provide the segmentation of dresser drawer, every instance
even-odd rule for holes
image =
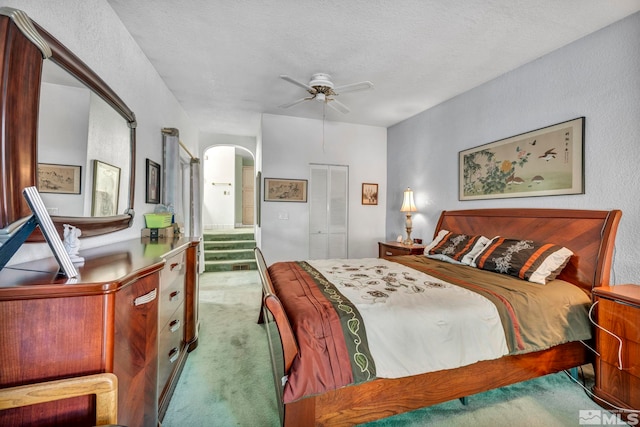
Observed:
[[[181,252],[177,254],[170,257],[166,258],[165,267],[162,271],[160,277],[161,286],[167,285],[167,286],[171,284],[177,280],[184,282],[185,266],[185,252]]]
[[[184,305],[180,305],[170,318],[166,326],[159,332],[158,341],[158,393],[160,395],[166,384],[183,351],[187,351],[184,345]]]
[[[599,380],[598,387],[602,389],[619,400],[623,402],[631,408],[640,408],[640,378],[636,377],[625,370],[618,370],[617,365],[612,365],[603,361],[599,362]]]
[[[623,368],[625,372],[640,378],[640,344],[630,340],[623,339],[621,356]],[[612,365],[619,366],[619,358],[618,354],[620,345],[619,341],[615,338],[602,330],[598,329],[597,333],[597,337],[599,344],[599,350],[602,360]]]
[[[161,280],[158,313],[158,326],[160,329],[164,328],[172,315],[183,302],[185,297],[184,253],[177,257],[173,257],[167,260],[165,267],[162,271],[160,276]]]
[[[634,306],[624,303],[604,298],[599,298],[597,307],[598,311],[598,324],[602,327],[615,334],[622,340],[622,347],[621,351],[622,365],[625,373],[640,378],[640,332],[635,324],[640,314],[640,307]],[[620,342],[613,336],[599,328],[597,330],[597,337],[600,356],[604,362],[617,367],[619,364],[619,356]]]
[[[604,298],[599,298],[597,307],[598,311],[598,324],[603,327],[615,333],[621,337],[635,342],[640,344],[640,328],[638,328],[637,320],[640,318],[640,307],[618,302]]]
[[[381,246],[380,249],[380,257],[388,256],[392,256],[407,255],[411,252],[408,249],[385,246]]]
[[[184,287],[184,283],[178,282],[174,282],[171,287],[162,290],[159,300],[158,317],[158,327],[163,328],[167,325],[172,315],[183,302],[185,297]]]
[[[394,256],[407,255],[420,255],[424,253],[425,246],[420,244],[409,245],[405,245],[400,243],[394,242],[379,242],[379,258]]]

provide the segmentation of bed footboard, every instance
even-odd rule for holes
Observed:
[[[264,324],[266,329],[274,378],[274,382],[277,393],[281,421],[284,419],[283,390],[283,379],[289,372],[291,365],[299,350],[298,345],[283,307],[279,299],[274,293],[273,287],[264,258],[259,248],[255,248],[254,251],[263,291],[262,305],[258,322]]]
[[[366,383],[342,388],[284,405],[284,427],[325,426],[352,426],[456,399],[469,395],[472,400],[475,394],[579,366],[590,362],[587,348],[581,342],[572,342],[538,352],[504,357],[499,359],[480,362],[460,368],[427,373],[415,376],[396,379],[379,379]]]

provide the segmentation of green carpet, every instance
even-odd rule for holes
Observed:
[[[200,318],[199,345],[189,356],[162,424],[163,427],[196,427],[200,426],[231,427],[271,427],[279,424],[266,336],[262,326],[256,324],[261,294],[256,270],[202,274],[200,281]],[[421,426],[579,426],[579,410],[601,410],[585,393],[582,389],[562,372],[469,397],[468,406],[457,400],[368,423],[366,427]],[[592,373],[587,370],[586,379],[588,387],[592,379]]]
[[[200,323],[198,347],[190,353],[162,423],[163,427],[214,427],[242,426],[253,427],[278,425],[278,413],[266,335],[262,325],[256,323],[260,306],[261,290],[257,271],[246,271],[205,273],[200,276],[200,298],[199,315]]]

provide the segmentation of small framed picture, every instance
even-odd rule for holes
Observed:
[[[38,163],[37,176],[37,188],[40,193],[81,194],[81,166],[42,163]]]
[[[265,178],[264,200],[267,201],[295,202],[307,202],[307,180],[294,179]]]
[[[92,216],[112,216],[117,215],[119,194],[120,172],[120,168],[94,159],[93,205],[92,203]]]
[[[362,183],[362,205],[378,205],[378,184],[370,183]]]
[[[155,204],[160,204],[160,193],[161,189],[160,187],[161,183],[160,178],[161,168],[159,164],[154,162],[149,159],[146,159],[146,203]]]

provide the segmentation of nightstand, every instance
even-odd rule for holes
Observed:
[[[599,354],[596,358],[595,369],[595,383],[593,390],[595,395],[618,407],[636,410],[640,409],[640,285],[618,285],[616,286],[594,288],[593,293],[597,302],[596,311],[596,317],[598,325],[614,333],[622,340],[622,370],[618,369],[619,365],[618,358],[619,343],[617,339],[599,328],[596,328],[596,349]],[[597,404],[608,406],[596,398]]]
[[[394,242],[378,242],[379,248],[379,258],[383,258],[387,257],[403,255],[416,255],[423,254],[426,245],[419,244],[407,245],[402,243]]]

